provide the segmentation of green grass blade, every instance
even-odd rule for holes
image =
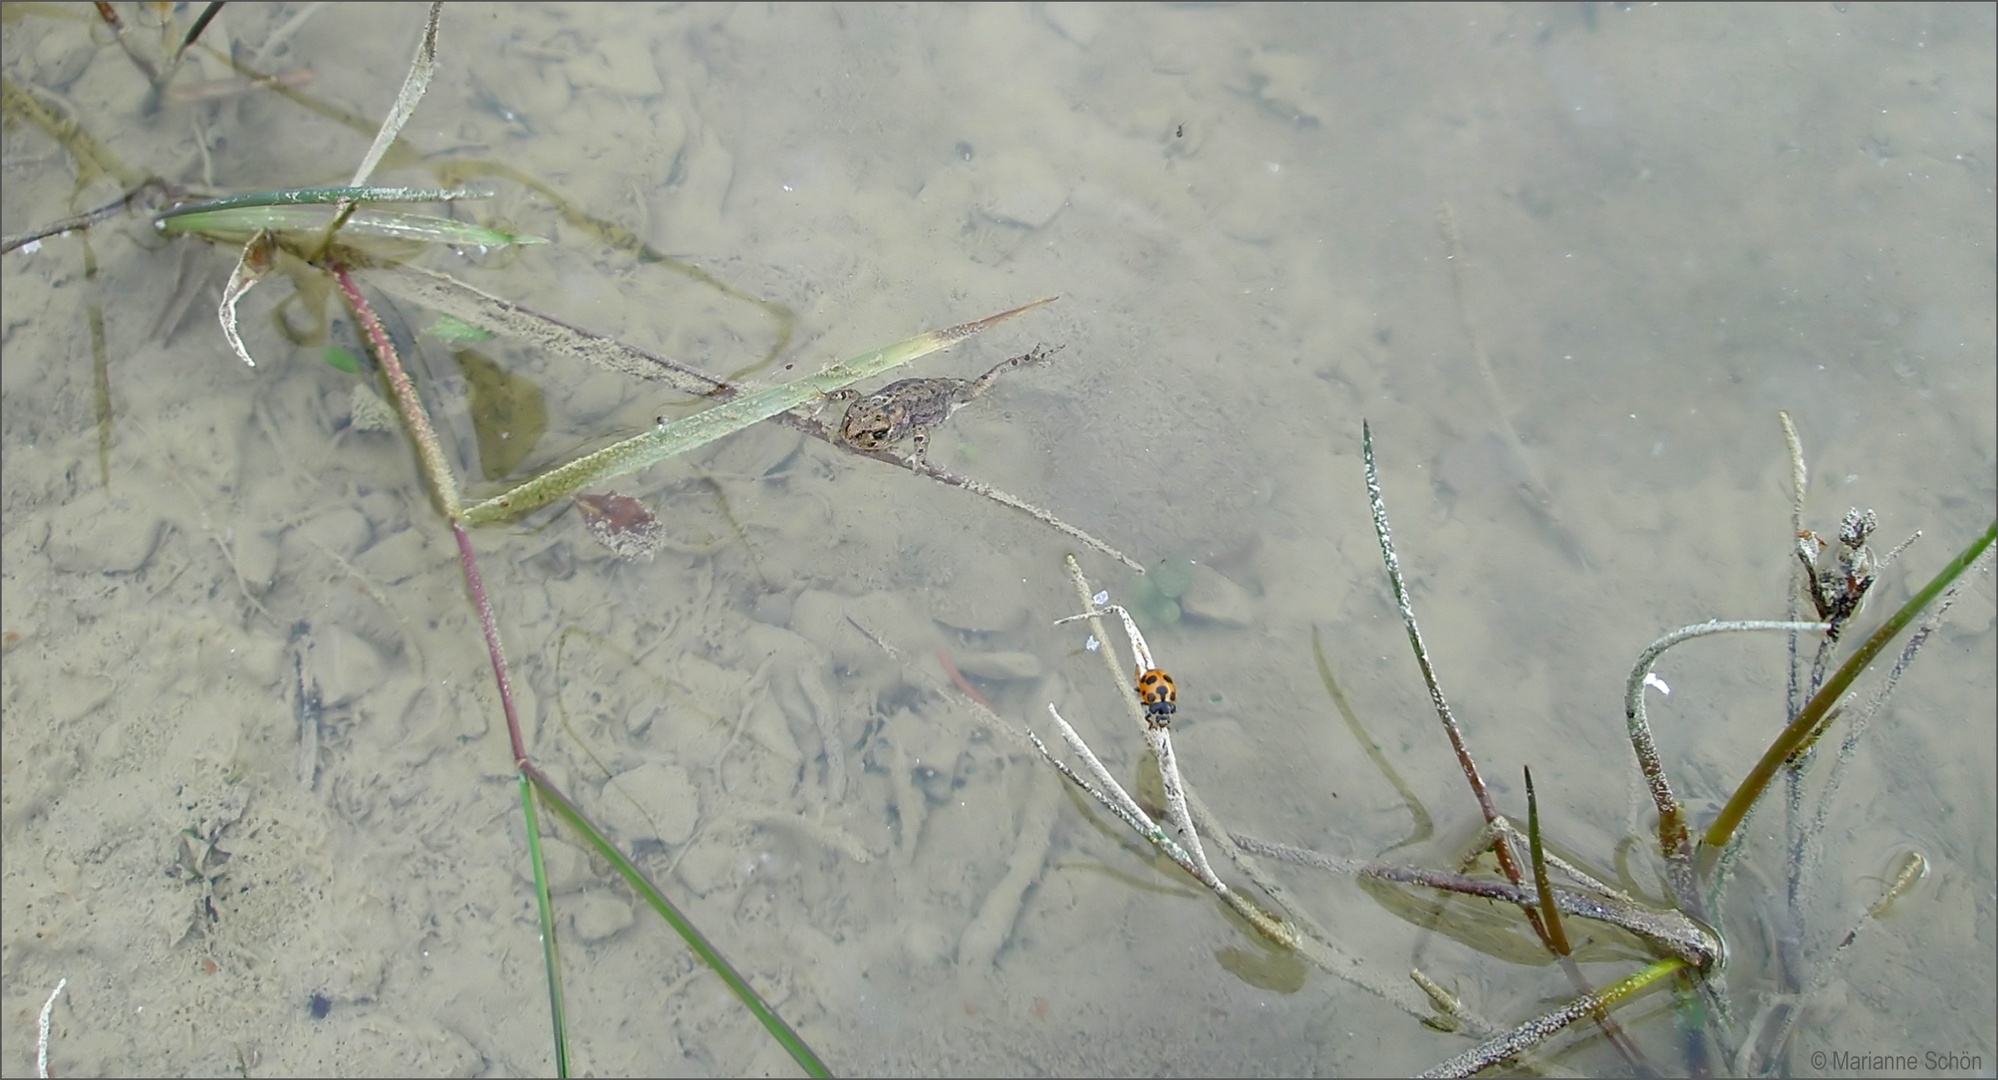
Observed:
[[[364,184],[397,141],[397,137],[418,106],[433,79],[436,68],[437,43],[442,0],[434,0],[429,8],[424,31],[403,84],[366,155],[352,178],[353,185]]]
[[[241,206],[217,210],[184,213],[158,219],[155,225],[165,233],[195,233],[218,241],[239,242],[264,230],[296,243],[317,241],[335,221],[335,211],[315,205],[270,205]],[[489,247],[546,243],[544,238],[513,234],[474,223],[423,215],[357,211],[340,224],[339,233],[345,236]]]
[[[511,521],[590,486],[649,467],[792,408],[951,345],[990,326],[1047,303],[1049,298],[971,323],[928,333],[876,350],[793,381],[742,396],[689,417],[667,423],[561,466],[491,499],[461,509],[460,520],[473,526]]]
[[[559,951],[555,929],[552,904],[548,889],[538,819],[531,783],[527,775],[523,774],[519,778],[540,921],[545,967],[549,991],[557,1076],[569,1077],[564,998],[561,984]]]
[[[1550,946],[1561,956],[1572,955],[1572,949],[1566,934],[1548,873],[1538,812],[1537,795],[1531,778],[1530,767],[1524,771],[1529,811],[1529,837],[1530,853],[1539,905]]]
[[[317,188],[276,190],[246,193],[187,203],[173,207],[157,215],[156,222],[193,214],[260,206],[329,205],[344,203],[397,202],[429,202],[492,197],[490,192],[456,189],[429,189],[337,186]]]
[[[1725,847],[1782,764],[1812,739],[1829,711],[1864,669],[1987,549],[1998,536],[1998,520],[1991,525],[1880,626],[1857,651],[1853,653],[1768,748],[1760,761],[1743,781],[1704,836],[1703,845],[1715,849]]]
[[[763,1001],[759,995],[662,892],[589,822],[582,812],[530,763],[521,763],[522,776],[534,783],[552,810],[577,830],[593,849],[609,861],[626,881],[667,921],[695,953],[715,971],[772,1036],[810,1076],[828,1077],[832,1074],[799,1035]]]
[[[1684,959],[1674,957],[1657,961],[1605,989],[1578,997],[1555,1011],[1533,1019],[1474,1048],[1416,1075],[1423,1077],[1455,1077],[1472,1076],[1493,1065],[1514,1060],[1590,1013],[1609,1009],[1659,980],[1689,966]]]

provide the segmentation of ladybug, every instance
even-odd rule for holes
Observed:
[[[1154,728],[1166,728],[1176,708],[1176,687],[1170,675],[1161,669],[1155,668],[1138,673],[1135,691],[1144,706],[1148,725]]]

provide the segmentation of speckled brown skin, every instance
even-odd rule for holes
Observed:
[[[975,380],[939,377],[900,380],[850,403],[839,429],[840,438],[858,448],[871,451],[884,449],[908,437],[914,444],[907,461],[913,469],[924,463],[929,432],[958,408],[982,394],[1001,373],[1023,364],[1046,362],[1058,350],[1040,347],[1028,353],[1004,360]],[[831,396],[836,400],[852,399],[852,390]]]

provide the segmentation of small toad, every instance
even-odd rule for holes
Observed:
[[[960,407],[982,394],[1001,373],[1023,364],[1048,362],[1060,347],[1039,346],[1028,353],[1002,361],[975,380],[942,377],[902,379],[863,397],[848,389],[827,396],[835,400],[851,400],[839,429],[839,437],[853,446],[870,451],[883,449],[909,437],[915,446],[906,461],[913,470],[924,465],[929,432]]]

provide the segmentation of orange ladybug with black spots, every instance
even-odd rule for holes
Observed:
[[[1161,669],[1154,668],[1137,674],[1136,691],[1140,701],[1144,706],[1148,725],[1155,728],[1167,727],[1176,708],[1176,687],[1170,675]]]

